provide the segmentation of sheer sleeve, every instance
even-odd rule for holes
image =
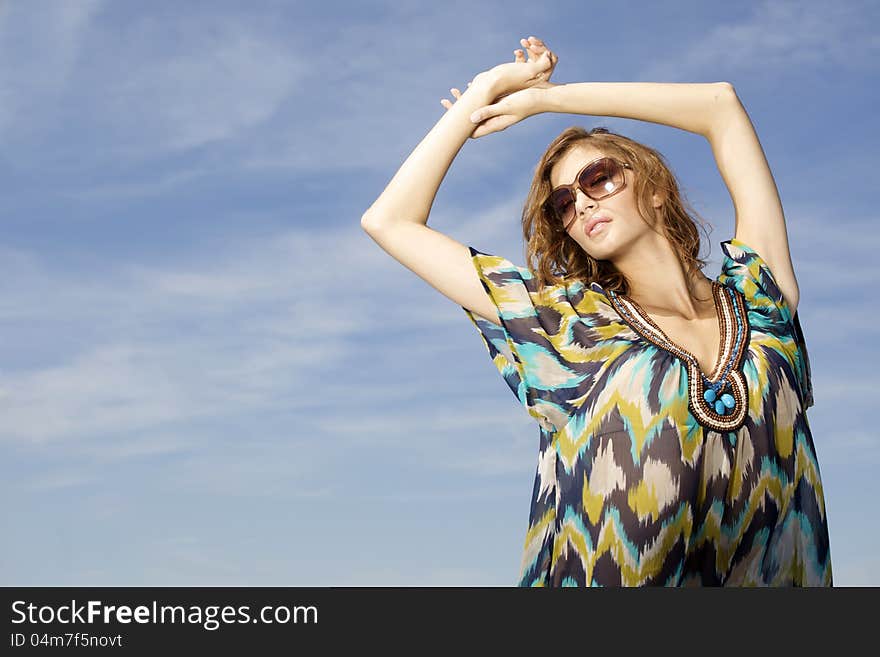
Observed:
[[[719,282],[733,287],[743,294],[751,312],[750,323],[757,324],[760,330],[772,333],[793,346],[791,353],[796,365],[796,373],[803,398],[804,409],[813,405],[813,393],[809,357],[798,313],[793,314],[765,260],[751,247],[740,240],[733,238],[720,243],[724,254]]]
[[[572,307],[568,286],[562,285],[538,287],[531,270],[512,264],[509,260],[469,247],[473,263],[484,288],[497,310],[501,326],[486,320],[463,308],[481,335],[492,361],[518,400],[545,430],[554,432],[562,428],[569,420],[575,399],[592,375],[588,355],[589,332],[584,329],[588,320]]]

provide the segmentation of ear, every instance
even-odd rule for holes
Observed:
[[[652,195],[652,203],[653,207],[658,209],[662,207],[665,200],[665,195],[660,194],[656,193]]]

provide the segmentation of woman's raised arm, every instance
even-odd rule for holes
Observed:
[[[709,138],[714,122],[720,111],[729,104],[729,82],[702,83],[598,82],[581,82],[577,83],[558,84],[542,93],[540,109],[544,112],[570,113],[627,118],[671,126]]]
[[[490,321],[499,324],[497,309],[483,287],[475,269],[467,246],[427,226],[427,221],[436,193],[451,164],[463,145],[475,132],[478,126],[470,121],[470,113],[501,96],[544,82],[553,66],[548,55],[539,60],[502,64],[476,75],[468,88],[444,114],[408,157],[381,194],[361,217],[361,226],[386,252],[454,302]]]
[[[500,64],[480,73],[472,80],[467,89],[440,119],[404,162],[382,193],[362,216],[362,226],[381,226],[400,221],[426,223],[436,193],[452,162],[465,142],[476,132],[477,127],[469,118],[475,110],[509,94],[547,84],[556,62],[555,56],[541,44],[541,56],[525,61],[518,55],[513,63]]]
[[[469,119],[469,113],[481,105],[491,101],[490,92],[483,84],[472,84],[454,106],[445,113],[404,162],[385,189],[362,217],[361,226],[382,249],[433,287],[456,303],[495,323],[500,324],[496,310],[477,275],[467,246],[426,225],[436,193],[453,160],[476,127]]]
[[[391,223],[405,221],[426,224],[436,194],[453,160],[476,127],[469,119],[469,114],[475,109],[491,101],[490,91],[486,85],[472,84],[455,105],[443,115],[402,164],[385,189],[366,211],[361,222],[364,228],[385,226]]]

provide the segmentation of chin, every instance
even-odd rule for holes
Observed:
[[[608,260],[613,254],[614,250],[609,240],[605,240],[600,244],[592,243],[594,242],[584,243],[588,241],[586,239],[583,241],[577,241],[581,247],[588,255],[597,260]]]

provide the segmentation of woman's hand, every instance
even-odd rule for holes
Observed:
[[[531,37],[520,41],[528,49],[528,62],[525,58],[522,50],[514,51],[515,59],[513,63],[501,64],[479,74],[468,85],[485,85],[494,99],[492,104],[480,108],[471,115],[477,127],[470,137],[477,138],[502,130],[538,112],[539,102],[544,89],[556,86],[548,81],[558,61],[558,57],[550,51],[540,39]],[[456,87],[450,90],[456,100],[461,97],[461,93]],[[447,109],[452,108],[452,102],[442,98],[441,103]]]

